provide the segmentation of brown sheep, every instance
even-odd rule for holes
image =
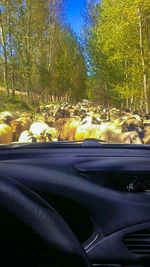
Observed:
[[[21,118],[17,119],[17,121],[22,122],[23,128],[24,130],[28,130],[30,128],[32,121],[30,118],[24,117],[19,117]]]
[[[31,120],[25,117],[22,117],[16,120],[14,120],[11,122],[11,126],[13,133],[13,141],[18,141],[19,137],[21,133],[22,132],[26,130],[29,130],[29,128],[31,124]]]
[[[71,119],[67,118],[61,118],[55,121],[55,128],[58,132],[58,139],[61,140],[62,136],[62,131],[63,133],[65,123],[69,121]]]
[[[60,134],[60,139],[64,141],[70,141],[75,139],[75,133],[77,129],[80,125],[81,124],[80,122],[80,118],[73,118],[71,119],[70,119],[65,123],[61,133]]]
[[[6,124],[0,124],[0,144],[10,144],[12,142],[13,138],[13,133],[11,127]]]
[[[13,141],[18,141],[18,139],[22,131],[23,131],[22,126],[22,122],[16,121],[18,120],[14,120],[11,122],[11,126],[13,133]]]
[[[142,144],[142,142],[137,132],[131,131],[132,132],[128,132],[120,134],[119,138],[119,142],[122,143],[138,144]]]
[[[103,133],[103,138],[106,142],[111,143],[118,143],[135,144],[142,144],[142,142],[140,138],[139,137],[138,133],[134,132],[134,131],[122,133],[118,133],[113,131],[114,130],[108,129]]]
[[[150,126],[146,126],[144,129],[144,135],[143,139],[142,139],[144,144],[150,144]]]

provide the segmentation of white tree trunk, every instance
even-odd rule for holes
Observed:
[[[143,72],[143,85],[144,93],[145,109],[147,115],[149,112],[149,103],[147,89],[147,76],[145,68],[145,60],[144,55],[143,40],[143,33],[142,26],[141,11],[139,7],[138,8],[138,16],[139,26],[140,42],[140,47],[142,60]]]

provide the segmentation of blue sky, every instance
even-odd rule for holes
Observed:
[[[73,27],[74,32],[79,36],[82,30],[83,20],[81,12],[82,12],[84,6],[85,0],[67,0],[66,17],[67,22],[70,23],[71,27],[72,29]]]

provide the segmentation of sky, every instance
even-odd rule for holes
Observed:
[[[83,22],[83,18],[81,13],[83,9],[85,1],[86,0],[67,0],[66,17],[67,22],[72,26],[70,27],[74,29],[72,30],[78,35],[76,36],[80,36],[82,29]]]

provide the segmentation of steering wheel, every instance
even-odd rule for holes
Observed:
[[[0,177],[0,206],[5,209],[12,214],[17,217],[24,221],[24,223],[30,227],[34,233],[38,234],[42,241],[43,241],[51,248],[55,250],[63,256],[65,263],[65,267],[91,267],[91,265],[84,250],[75,236],[72,231],[63,219],[57,212],[54,208],[34,192],[23,185],[7,177]]]

